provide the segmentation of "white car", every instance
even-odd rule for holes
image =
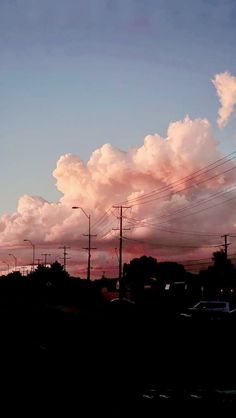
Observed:
[[[234,316],[234,314],[236,318],[236,308],[232,309],[230,302],[226,301],[217,300],[215,301],[210,300],[206,301],[200,301],[192,307],[188,309],[186,313],[181,313],[181,317],[189,318],[204,319],[222,319],[226,318],[230,316]]]

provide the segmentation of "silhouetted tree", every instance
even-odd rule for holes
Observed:
[[[159,262],[157,268],[157,272],[158,276],[162,281],[171,283],[177,281],[185,280],[186,276],[186,271],[183,265],[180,264],[176,262]]]
[[[129,264],[124,264],[124,269],[123,284],[125,289],[130,289],[133,295],[134,299],[138,300],[142,297],[145,284],[149,283],[151,278],[156,277],[157,273],[157,261],[154,257],[143,256],[141,257],[132,259]]]
[[[146,256],[141,256],[143,257],[132,259],[129,264],[124,264],[124,280],[126,284],[129,284],[134,282],[139,284],[142,285],[146,282],[152,277],[155,277],[157,274],[157,261],[155,258]]]
[[[218,298],[220,288],[223,288],[231,286],[236,286],[236,272],[231,260],[227,256],[223,250],[219,251],[213,253],[212,260],[214,264],[208,267],[208,269],[200,272],[200,277],[201,281],[205,288],[205,293],[210,297],[217,296]]]
[[[55,262],[51,264],[51,273],[56,274],[62,274],[63,272],[63,275],[68,275],[64,270],[63,264],[62,266],[58,261],[55,261]]]
[[[218,270],[220,272],[225,272],[230,273],[230,274],[234,272],[234,268],[230,259],[228,258],[227,257],[225,252],[223,251],[216,251],[218,252],[214,252],[213,255],[212,259],[214,262],[214,268]]]

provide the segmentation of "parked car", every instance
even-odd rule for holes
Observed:
[[[122,298],[115,298],[109,301],[108,305],[107,306],[109,314],[113,316],[113,317],[117,316],[118,318],[125,317],[127,318],[133,315],[135,312],[136,307],[135,302],[124,297]]]
[[[214,320],[218,320],[225,319],[231,317],[236,317],[236,308],[231,305],[229,301],[223,301],[219,300],[215,301],[210,300],[206,301],[200,301],[192,307],[188,308],[187,312],[182,313],[180,314],[182,318],[205,319]]]
[[[109,301],[109,305],[117,309],[134,309],[135,305],[135,302],[128,299],[128,298],[123,297],[121,298],[115,298]]]

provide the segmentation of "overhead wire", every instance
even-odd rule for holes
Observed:
[[[236,155],[236,151],[233,152],[207,165],[201,169],[198,170],[193,172],[189,175],[181,178],[173,182],[152,191],[144,194],[140,196],[135,197],[131,199],[128,199],[120,203],[123,204],[127,203],[132,204],[134,201],[135,203],[141,200],[146,199],[154,196],[164,192],[173,188],[173,186],[180,185],[184,182],[194,180],[195,178],[207,173],[227,163],[228,163],[236,158],[235,153]],[[217,174],[219,175],[224,174],[224,172]],[[224,161],[219,164],[216,164],[221,161]],[[233,157],[231,156],[234,155]],[[207,178],[206,181],[208,180]]]
[[[211,201],[215,199],[217,199],[224,195],[228,193],[230,193],[235,189],[227,189],[229,190],[225,190],[217,192],[212,194],[207,197],[203,198],[192,204],[187,205],[174,211],[173,212],[157,216],[150,218],[151,219],[156,219],[156,218],[160,219],[168,217],[185,211],[202,205]]]
[[[185,191],[193,187],[195,187],[201,184],[214,179],[222,175],[230,172],[236,169],[236,166],[235,166],[231,168],[207,178],[201,180],[197,182],[184,187],[178,190],[173,190],[172,193],[177,194],[181,192]],[[136,206],[145,205],[156,201],[164,198],[165,197],[169,197],[170,194],[168,193],[165,194],[161,196],[158,196],[150,200],[142,202],[134,203],[133,202],[132,206]]]
[[[123,203],[131,204],[131,207],[136,205],[147,204],[170,195],[165,192],[177,193],[211,180],[235,170],[236,166],[227,169],[215,174],[212,176],[205,178],[203,176],[230,162],[236,158],[236,150],[226,156],[219,159],[190,174],[190,175],[183,177],[169,184],[138,197],[124,201]],[[159,219],[157,217],[149,219],[148,221],[141,221],[126,217],[126,219],[133,223],[133,228],[140,227],[148,227],[158,229],[164,232],[205,237],[217,237],[218,233],[207,233],[198,231],[182,231],[174,229],[170,229],[160,228],[159,225],[165,225],[166,222],[158,223],[158,226],[150,223],[150,220]],[[173,215],[177,214],[204,204],[214,199],[218,198],[232,190],[224,190],[215,193],[188,206],[179,209],[171,214],[161,215],[159,218],[166,219],[171,219],[173,220],[193,215],[212,208],[212,206],[196,211],[190,214],[186,214],[183,216],[178,216],[173,218]],[[107,231],[104,235],[104,231],[108,229],[116,221],[110,222],[109,218],[112,213],[112,207],[110,207],[103,215],[94,222],[93,229],[96,228],[101,235],[99,239],[104,239],[113,231]],[[181,248],[199,248],[199,246],[182,245]],[[228,199],[214,206],[214,207],[228,202],[235,199],[235,198]],[[185,182],[185,186],[176,190],[172,187],[178,187],[182,185]],[[186,185],[186,182],[192,182],[197,179],[197,182]],[[99,232],[99,228],[104,224],[103,228]],[[213,245],[217,247],[223,244]],[[165,245],[166,247],[170,247],[171,245]]]
[[[152,229],[158,230],[169,233],[188,235],[201,236],[205,236],[216,237],[220,236],[223,232],[213,233],[201,231],[191,231],[179,230],[167,228],[160,228],[155,224],[153,224],[148,221],[139,220],[134,218],[129,218],[127,217],[126,219],[135,226],[131,229],[146,227],[150,227]]]
[[[96,228],[98,229],[103,223],[104,221],[105,223],[106,218],[110,216],[110,215],[109,211],[110,212],[112,208],[112,206],[110,206],[105,212],[102,216],[101,216],[93,223],[92,227],[93,229]]]
[[[234,200],[236,199],[236,195],[235,197],[225,200],[224,201],[208,207],[206,208],[201,209],[197,211],[187,214],[181,216],[173,217],[170,216],[168,219],[173,221],[174,220],[181,219],[198,214],[199,213],[203,212],[216,207],[219,206],[224,205],[224,204]],[[161,225],[166,224],[166,222],[162,222],[158,224]]]
[[[178,244],[165,244],[160,242],[156,243],[152,243],[145,241],[137,239],[125,237],[123,237],[125,240],[132,241],[139,243],[146,244],[157,247],[167,248],[171,247],[172,248],[212,248],[221,246],[223,244],[200,245],[196,246],[197,245],[182,244],[184,245]]]

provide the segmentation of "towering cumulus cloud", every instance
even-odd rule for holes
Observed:
[[[193,251],[192,247],[202,248],[205,244],[204,237],[187,235],[169,235],[164,229],[188,231],[205,230],[214,232],[216,227],[222,231],[233,230],[236,219],[232,206],[227,209],[216,200],[211,201],[210,197],[217,193],[225,192],[232,184],[234,172],[233,161],[227,162],[223,159],[209,122],[205,119],[191,119],[187,116],[184,120],[170,123],[165,139],[157,134],[145,136],[143,146],[126,151],[122,151],[107,143],[93,152],[88,162],[83,162],[79,156],[68,154],[61,156],[53,173],[56,180],[58,190],[62,193],[60,204],[49,203],[41,198],[26,195],[20,198],[16,213],[2,216],[0,220],[0,237],[1,246],[22,246],[23,239],[27,238],[42,246],[51,246],[57,248],[58,244],[64,243],[83,247],[85,238],[81,235],[87,231],[87,220],[81,210],[71,210],[74,205],[83,207],[86,212],[91,214],[93,232],[97,234],[95,245],[98,249],[94,255],[97,259],[97,264],[104,262],[110,250],[117,246],[117,234],[111,229],[117,226],[117,212],[111,206],[123,202],[132,207],[125,212],[131,230],[126,235],[134,241],[127,241],[126,250],[130,256],[146,251],[156,250],[155,256],[164,252],[167,254],[174,253],[179,245],[183,244],[180,253]],[[216,205],[215,209],[205,211],[200,201],[210,199],[208,205]],[[210,167],[203,173],[199,170],[217,160],[221,162]],[[188,176],[197,172],[198,176],[190,181]],[[163,193],[152,193],[154,190],[167,190]],[[149,198],[145,197],[147,193],[151,193]],[[86,252],[83,256],[86,262]],[[194,215],[195,210],[200,213]],[[172,184],[171,189],[167,188]]]
[[[98,212],[105,209],[114,203],[126,200],[134,193],[145,193],[157,187],[163,186],[189,174],[193,171],[199,169],[209,162],[209,155],[212,160],[218,158],[220,154],[217,147],[217,143],[213,136],[209,122],[205,119],[192,120],[188,116],[182,121],[171,123],[168,129],[167,138],[163,138],[157,134],[145,136],[144,144],[139,148],[125,152],[121,151],[109,144],[105,145],[93,152],[87,164],[83,163],[80,158],[70,154],[63,155],[59,160],[53,174],[57,181],[57,187],[63,194],[62,203],[71,207],[76,202]]]
[[[218,117],[217,122],[219,127],[222,128],[228,123],[229,119],[233,112],[235,107],[236,101],[236,77],[232,75],[228,72],[224,72],[216,75],[212,81],[217,91],[218,96],[221,104],[221,106],[218,112]]]

